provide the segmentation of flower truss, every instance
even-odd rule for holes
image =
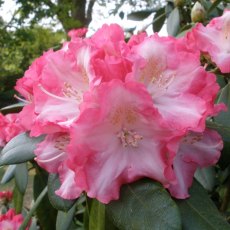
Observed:
[[[83,191],[90,197],[95,198],[104,203],[108,203],[112,200],[119,199],[120,188],[124,184],[133,182],[143,177],[147,177],[159,182],[176,198],[183,199],[189,196],[189,188],[192,184],[194,174],[196,169],[213,165],[218,161],[223,144],[220,136],[216,131],[206,128],[206,119],[215,116],[226,107],[222,104],[214,105],[219,89],[215,75],[207,71],[200,63],[200,54],[209,55],[211,59],[223,73],[229,73],[230,47],[230,33],[229,29],[230,11],[225,11],[223,16],[212,20],[206,27],[198,24],[185,38],[161,37],[156,34],[148,36],[144,33],[132,36],[130,40],[126,42],[121,28],[117,24],[105,25],[89,38],[83,38],[87,30],[75,31],[70,32],[71,41],[65,43],[61,49],[57,51],[50,50],[34,61],[23,77],[17,81],[16,90],[24,97],[25,105],[23,109],[17,116],[21,131],[29,130],[32,137],[46,135],[45,139],[38,145],[35,154],[37,163],[48,172],[58,174],[62,185],[55,193],[66,199],[73,199],[79,197]],[[1,146],[11,137],[1,132]],[[0,125],[6,120],[2,118]]]
[[[14,209],[9,209],[5,214],[1,214],[0,217],[0,229],[4,230],[18,230],[22,223],[24,218],[23,217],[21,214],[16,214]],[[30,228],[25,228],[28,229]]]

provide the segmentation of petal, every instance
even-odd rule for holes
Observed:
[[[176,198],[183,199],[189,197],[188,189],[192,185],[193,177],[195,172],[198,167],[207,167],[215,164],[218,160],[220,156],[220,151],[222,150],[223,144],[222,140],[219,134],[215,130],[206,129],[204,133],[194,133],[192,132],[185,137],[184,138],[181,143],[173,164],[174,171],[177,179],[177,184],[170,184],[169,190],[172,196]]]
[[[36,158],[35,159],[39,165],[47,171],[51,173],[57,173],[59,167],[62,163],[67,157],[66,153],[65,152],[65,148],[69,140],[67,135],[65,134],[67,133],[57,133],[55,134],[46,136],[45,140],[38,144],[38,146],[35,151]]]

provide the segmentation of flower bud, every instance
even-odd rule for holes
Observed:
[[[182,7],[184,5],[185,1],[183,0],[174,0],[174,5],[177,7]]]
[[[203,22],[205,18],[206,14],[204,7],[198,2],[196,2],[193,7],[191,11],[191,16],[192,22],[196,23],[197,22]]]

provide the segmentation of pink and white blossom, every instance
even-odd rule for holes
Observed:
[[[204,54],[210,56],[212,61],[218,66],[222,73],[230,73],[230,10],[225,10],[224,14],[220,17],[212,19],[206,27],[200,23],[196,25],[188,35],[187,37],[188,41],[187,42],[190,47],[194,50],[198,49]]]
[[[169,190],[172,196],[179,199],[184,199],[189,197],[188,189],[192,186],[193,177],[197,168],[201,168],[211,166],[217,163],[219,159],[221,151],[223,147],[223,142],[221,136],[214,130],[207,129],[202,133],[189,132],[181,141],[179,145],[179,148],[176,154],[173,164],[174,171],[176,176],[177,182],[169,186]]]
[[[88,93],[85,103],[84,109],[79,119],[73,127],[71,131],[71,137],[70,146],[68,150],[70,157],[69,165],[76,175],[75,180],[78,187],[87,192],[87,196],[95,198],[104,203],[107,203],[114,199],[118,199],[120,188],[122,184],[129,183],[143,177],[148,177],[161,182],[165,187],[169,186],[169,181],[173,180],[172,175],[171,160],[174,156],[166,155],[165,150],[165,143],[170,140],[173,133],[164,128],[164,123],[157,111],[153,106],[151,97],[142,84],[135,82],[124,83],[119,80],[114,80],[108,83],[104,83],[92,91]]]

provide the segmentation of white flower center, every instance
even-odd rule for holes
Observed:
[[[130,146],[136,148],[138,147],[139,143],[139,141],[143,139],[143,136],[142,136],[138,134],[134,131],[128,130],[124,128],[123,127],[122,131],[120,131],[117,135],[118,138],[120,138],[121,142],[123,146],[123,147],[127,147]]]

